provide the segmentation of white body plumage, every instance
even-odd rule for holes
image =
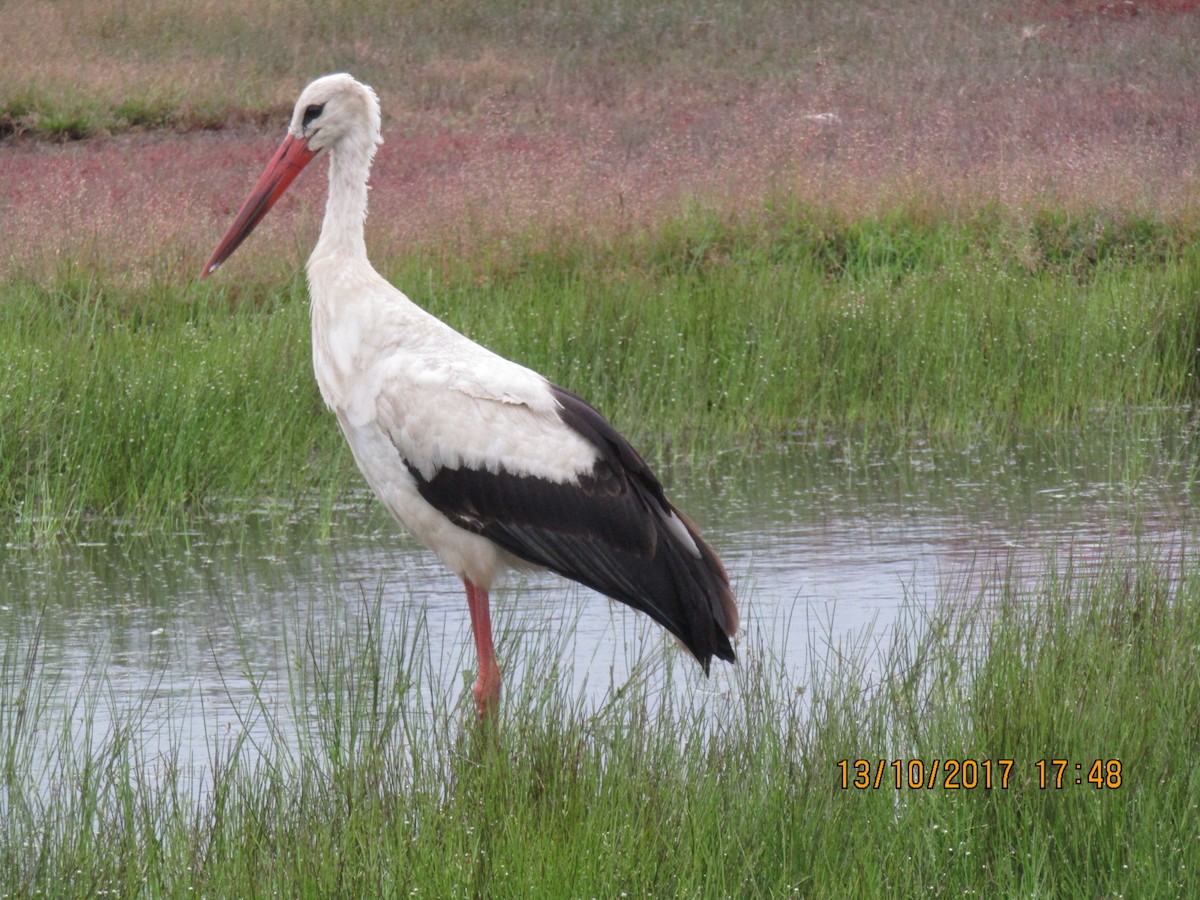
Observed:
[[[424,311],[372,270],[353,273],[354,290],[347,293],[347,267],[336,257],[318,252],[309,261],[314,372],[324,400],[336,415],[360,470],[379,499],[419,542],[432,549],[451,571],[488,591],[505,568],[521,562],[486,538],[458,527],[422,498],[407,467],[397,465],[397,454],[431,479],[442,467],[525,474],[557,482],[571,482],[595,464],[597,449],[562,423],[548,383],[541,375],[490,352]],[[376,323],[366,334],[361,331],[359,322]]]

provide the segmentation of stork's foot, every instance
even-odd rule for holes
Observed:
[[[473,686],[472,691],[480,722],[487,721],[498,714],[501,692],[501,675],[498,668],[493,668],[489,671],[482,670]]]

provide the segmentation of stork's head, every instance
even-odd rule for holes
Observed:
[[[201,280],[209,275],[231,255],[264,217],[304,167],[323,151],[364,154],[368,165],[380,140],[380,108],[375,91],[346,74],[333,74],[317,79],[308,85],[297,100],[285,139],[269,162],[235,219],[200,274]]]
[[[354,141],[373,148],[380,140],[380,106],[376,95],[372,88],[359,82],[349,75],[342,73],[324,76],[309,84],[297,100],[289,126],[289,135],[298,140],[303,140],[311,152],[317,153],[336,144],[349,136]]]

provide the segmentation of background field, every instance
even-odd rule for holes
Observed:
[[[681,205],[700,201],[725,213],[756,213],[764,196],[786,197],[862,219],[912,204],[939,219],[989,202],[1024,213],[1050,205],[1072,212],[1190,217],[1195,207],[1200,116],[1194,88],[1200,62],[1195,2],[931,3],[588,3],[266,3],[247,9],[232,2],[15,2],[0,11],[0,130],[18,138],[5,146],[0,208],[6,219],[5,267],[45,266],[69,257],[126,269],[189,275],[222,229],[267,148],[276,140],[299,88],[318,73],[348,69],[382,93],[387,141],[376,169],[371,238],[376,257],[406,256],[418,243],[433,243],[479,266],[507,256],[505,239],[603,241],[678,214]],[[278,252],[288,238],[261,238],[249,272],[274,259],[289,273],[307,249],[317,218],[307,211],[297,219],[278,217],[276,234],[296,234],[295,257]],[[30,144],[30,136],[62,141],[93,134],[121,137],[71,148]],[[296,205],[317,205],[314,184]]]

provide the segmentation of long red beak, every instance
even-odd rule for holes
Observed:
[[[218,268],[240,245],[264,217],[302,170],[318,153],[309,149],[306,142],[289,134],[270,160],[251,193],[200,274],[200,279],[204,279]]]

